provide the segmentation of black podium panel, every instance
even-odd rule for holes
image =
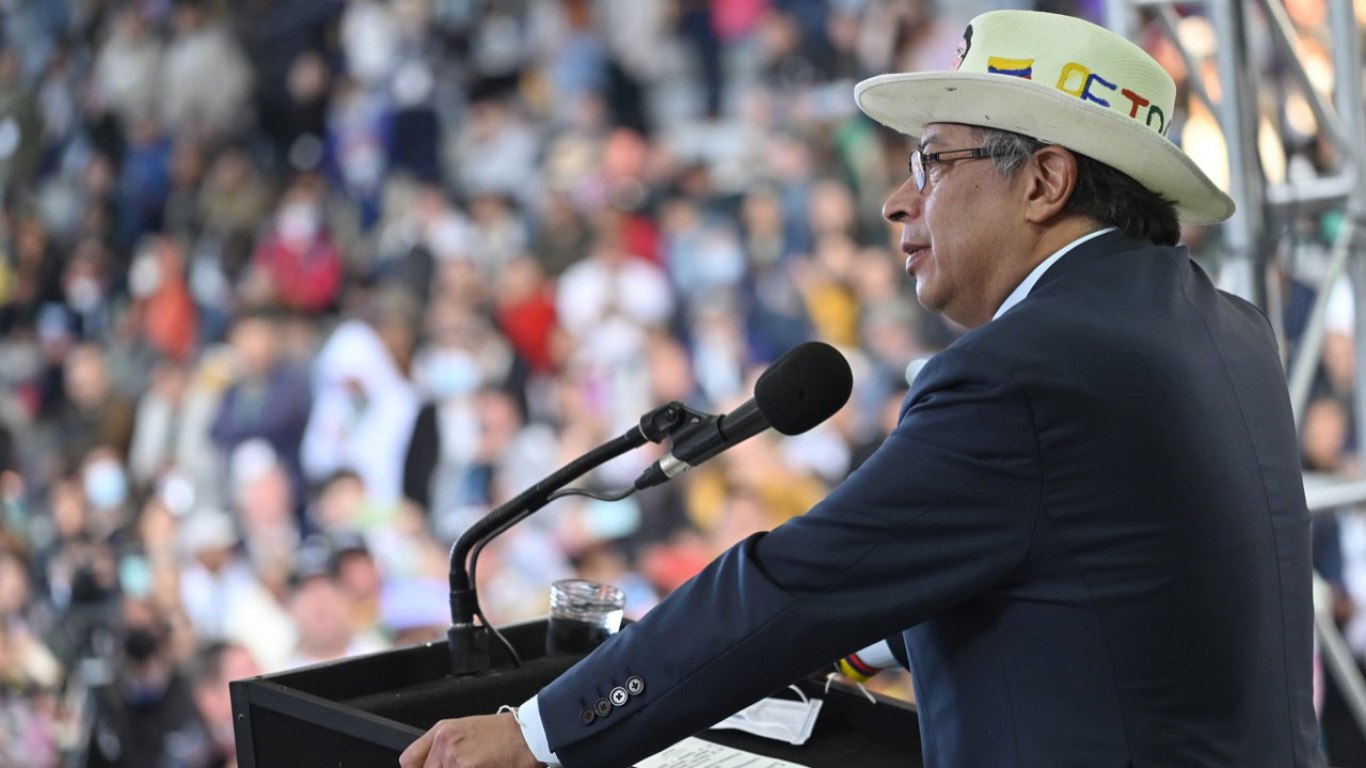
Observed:
[[[545,621],[535,621],[502,629],[524,660],[518,669],[495,642],[493,674],[451,678],[448,648],[444,642],[404,648],[230,683],[240,768],[343,768],[394,767],[402,750],[439,719],[494,712],[501,704],[518,705],[575,663],[579,657],[543,657]],[[879,696],[876,706],[858,694],[836,686],[826,693],[818,681],[802,681],[805,692],[826,699],[811,738],[804,746],[794,746],[734,731],[707,731],[698,735],[708,740],[815,768],[837,768],[857,764],[862,768],[913,768],[921,765],[918,725],[913,709],[902,702]]]

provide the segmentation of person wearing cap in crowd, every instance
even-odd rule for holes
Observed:
[[[332,554],[331,561],[336,581],[346,599],[350,626],[355,634],[366,642],[376,646],[383,645],[381,593],[382,581],[381,570],[363,536],[351,530],[341,529],[328,534]]]
[[[180,581],[180,597],[197,637],[204,642],[229,641],[242,643],[267,670],[283,669],[296,635],[292,620],[256,574],[240,546],[241,540],[232,517],[220,510],[204,508],[193,512],[182,522],[179,534],[184,561]]]
[[[1233,202],[1168,138],[1176,86],[1158,63],[1120,36],[1076,18],[1001,10],[971,20],[955,71],[878,75],[856,86],[857,104],[874,119],[920,141],[910,152],[909,177],[884,203],[883,216],[901,227],[901,245],[920,303],[971,330],[919,371],[892,435],[851,477],[805,515],[741,541],[642,619],[613,637],[513,713],[441,721],[404,751],[402,766],[626,766],[720,720],[815,668],[886,638],[906,649],[914,679],[925,764],[936,768],[1030,766],[1320,766],[1313,707],[1309,528],[1291,412],[1272,329],[1256,307],[1219,291],[1178,243],[1180,221],[1214,223],[1233,214]]]
[[[290,577],[289,611],[294,620],[298,635],[294,651],[286,666],[291,668],[383,650],[384,644],[371,635],[354,632],[348,602],[349,598],[338,578],[337,569],[338,561],[331,542],[321,535],[314,535],[303,541],[297,553],[294,569]]]

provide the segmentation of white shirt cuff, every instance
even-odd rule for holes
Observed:
[[[887,640],[882,640],[857,652],[857,656],[866,665],[879,669],[886,669],[899,666],[899,662],[893,653]]]
[[[543,725],[537,696],[533,696],[520,706],[517,712],[517,717],[525,740],[534,757],[539,761],[553,767],[562,766],[555,753],[550,750],[546,733]]]

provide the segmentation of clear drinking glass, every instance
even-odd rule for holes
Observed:
[[[622,620],[625,598],[624,592],[617,587],[582,579],[567,579],[554,582],[551,586],[549,616],[546,639],[546,655],[586,654],[619,630]]]

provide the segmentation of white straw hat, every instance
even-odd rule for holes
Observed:
[[[1026,11],[994,11],[975,17],[966,28],[959,66],[955,71],[886,74],[861,81],[854,90],[858,106],[876,121],[910,136],[920,136],[930,123],[954,123],[1008,130],[1068,148],[1127,174],[1143,185],[1173,202],[1180,218],[1197,224],[1221,221],[1232,215],[1235,203],[1166,137],[1174,112],[1175,83],[1156,61],[1137,46],[1103,27],[1070,16]]]

